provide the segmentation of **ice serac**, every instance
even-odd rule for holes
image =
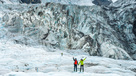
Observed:
[[[118,1],[114,3],[109,6],[96,6],[98,5],[90,6],[85,6],[71,5],[67,5],[56,3],[47,3],[44,5],[37,5],[25,6],[29,9],[22,12],[12,13],[13,12],[7,13],[5,14],[2,20],[3,24],[3,27],[7,29],[3,31],[7,32],[5,36],[16,43],[20,43],[21,44],[37,46],[38,45],[44,45],[48,47],[49,48],[54,48],[54,49],[58,48],[63,50],[64,49],[82,49],[82,51],[87,52],[92,56],[100,56],[112,58],[117,59],[136,59],[136,36],[135,38],[136,21],[135,16],[136,18],[136,9],[135,11],[136,6],[135,1],[132,0],[128,2],[130,3],[122,3]],[[25,5],[21,5],[19,6],[23,6]],[[6,7],[10,7],[10,4],[9,6]]]
[[[19,4],[21,1],[22,0],[0,0],[0,4]]]
[[[133,58],[136,59],[136,46],[135,42],[136,44],[135,25],[136,9],[135,11],[136,5],[135,6],[136,2],[135,0],[129,0],[131,1],[125,0],[119,0],[116,2],[111,5],[110,5],[109,9],[106,10],[109,10],[113,15],[113,16],[108,18],[108,21],[107,21],[110,26],[116,31],[116,34],[114,34],[117,39],[118,39],[119,43],[123,45],[123,49],[127,51],[126,52]],[[108,14],[107,16],[109,16]]]

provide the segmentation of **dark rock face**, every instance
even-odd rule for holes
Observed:
[[[136,19],[133,23],[133,32],[135,35],[136,37]]]
[[[0,0],[0,3],[4,4],[3,3],[5,2]]]
[[[113,1],[105,0],[94,0],[93,3],[97,5],[102,5],[107,6],[111,4],[112,2]]]
[[[23,4],[24,3],[30,4],[30,3],[34,4],[41,3],[41,0],[21,0]]]

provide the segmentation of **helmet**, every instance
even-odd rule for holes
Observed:
[[[81,59],[82,61],[84,60],[82,59]]]
[[[77,58],[74,59],[77,60]]]

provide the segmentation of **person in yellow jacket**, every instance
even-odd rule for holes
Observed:
[[[81,59],[79,63],[78,64],[78,65],[81,64],[80,67],[80,73],[82,69],[84,73],[84,62],[86,58],[85,59]]]

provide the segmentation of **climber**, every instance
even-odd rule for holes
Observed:
[[[84,61],[87,57],[85,59],[81,59],[78,65],[81,64],[80,67],[80,73],[81,71],[82,69],[84,73],[84,62],[83,64]]]
[[[76,57],[75,59],[73,56],[74,66],[74,71],[78,72],[77,71],[77,66],[78,62]]]

